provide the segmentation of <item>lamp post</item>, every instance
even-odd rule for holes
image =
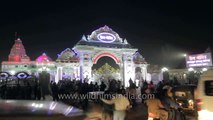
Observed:
[[[166,67],[164,67],[160,70],[163,72],[169,71],[168,70],[168,68]]]
[[[193,68],[188,68],[188,73],[189,71],[188,78],[189,81],[187,82],[190,84],[192,84],[195,78],[195,69]]]
[[[183,52],[182,57],[184,59],[183,63],[184,61],[183,67],[186,68],[187,67],[186,60],[188,55],[185,53],[184,54]]]
[[[208,69],[206,68],[202,68],[202,72],[208,71]]]

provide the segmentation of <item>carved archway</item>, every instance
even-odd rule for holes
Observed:
[[[92,69],[92,75],[94,79],[94,81],[99,82],[103,80],[114,79],[120,79],[120,65],[116,62],[119,62],[109,56],[104,56],[100,57],[96,57],[99,58],[95,63],[97,64],[93,64]]]
[[[93,58],[93,64],[96,64],[98,60],[102,57],[107,56],[112,58],[117,64],[121,63],[120,59],[113,54],[108,52],[104,52],[102,53],[101,53],[97,55]]]

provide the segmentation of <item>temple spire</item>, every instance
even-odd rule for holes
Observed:
[[[23,44],[22,43],[21,39],[19,38],[17,38],[16,37],[15,42],[12,48],[8,57],[9,61],[13,62],[17,62],[30,61],[30,59],[26,54],[26,52]]]

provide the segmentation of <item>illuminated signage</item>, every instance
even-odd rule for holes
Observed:
[[[113,34],[104,32],[105,33],[101,33],[97,35],[98,40],[99,40],[106,43],[110,43],[115,41],[116,39],[116,38]]]
[[[28,77],[28,75],[26,73],[22,72],[21,72],[17,74],[17,77],[20,79],[24,79]]]
[[[1,72],[0,74],[0,78],[3,79],[5,79],[9,77],[9,74],[4,72]]]
[[[212,66],[212,62],[211,53],[204,53],[202,54],[190,55],[186,57],[186,66],[189,67],[205,67]]]

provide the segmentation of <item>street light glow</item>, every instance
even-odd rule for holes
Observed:
[[[162,70],[162,72],[168,71],[168,68],[164,67],[160,70]]]
[[[15,75],[16,72],[13,70],[10,71],[11,75]]]
[[[189,68],[188,70],[189,72],[194,71],[194,68]]]
[[[208,70],[207,68],[203,68],[202,71],[204,72]]]

